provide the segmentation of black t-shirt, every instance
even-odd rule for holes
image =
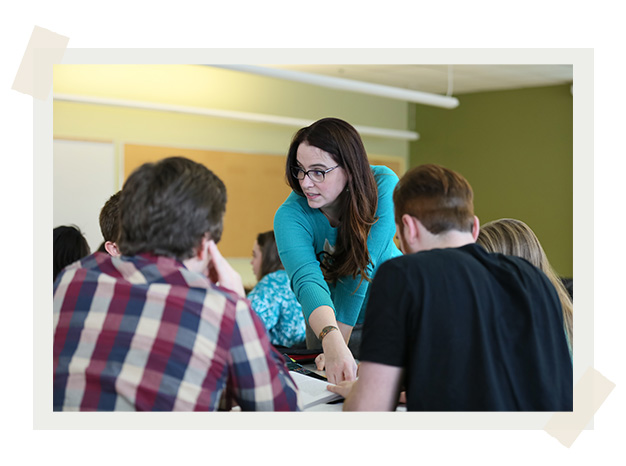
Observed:
[[[407,394],[407,409],[411,411],[571,411],[573,395],[572,365],[563,326],[561,306],[555,289],[544,274],[525,260],[516,257],[487,253],[480,245],[470,244],[463,247],[425,251],[392,259],[381,265],[373,282],[365,317],[360,359],[405,368],[405,386]]]

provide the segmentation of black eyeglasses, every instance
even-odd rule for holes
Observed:
[[[309,176],[312,181],[320,183],[325,180],[325,175],[331,171],[339,167],[339,165],[335,166],[326,170],[311,170],[305,171],[299,167],[292,167],[292,174],[296,179],[300,180],[304,180],[305,176]]]

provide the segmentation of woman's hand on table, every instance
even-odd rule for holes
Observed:
[[[325,369],[325,358],[324,353],[320,353],[315,359],[315,362],[317,370],[321,371]]]
[[[356,379],[357,365],[351,352],[343,339],[341,332],[334,331],[327,334],[322,341],[324,353],[316,358],[316,365],[320,370],[320,362],[325,369],[327,380],[332,384],[337,384],[343,381],[353,381]]]
[[[347,397],[356,381],[355,380],[347,381],[345,380],[335,385],[327,385],[327,390],[332,392],[338,394],[344,398],[348,398]]]

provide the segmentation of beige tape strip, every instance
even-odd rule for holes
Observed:
[[[43,28],[35,26],[13,84],[12,89],[30,95],[36,99],[46,100],[52,88],[53,78],[53,65],[61,62],[69,41],[69,38],[60,35]]]
[[[546,425],[544,429],[564,445],[570,447],[574,442],[581,432],[589,423],[593,416],[616,385],[607,379],[594,369],[590,367],[576,384],[574,388],[574,408],[572,413],[555,413]]]

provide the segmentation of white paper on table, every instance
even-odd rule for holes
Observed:
[[[301,406],[303,410],[317,405],[327,403],[331,401],[338,400],[342,398],[341,396],[327,390],[328,382],[317,379],[291,370],[289,373],[298,387],[299,395],[298,395],[301,401]]]

